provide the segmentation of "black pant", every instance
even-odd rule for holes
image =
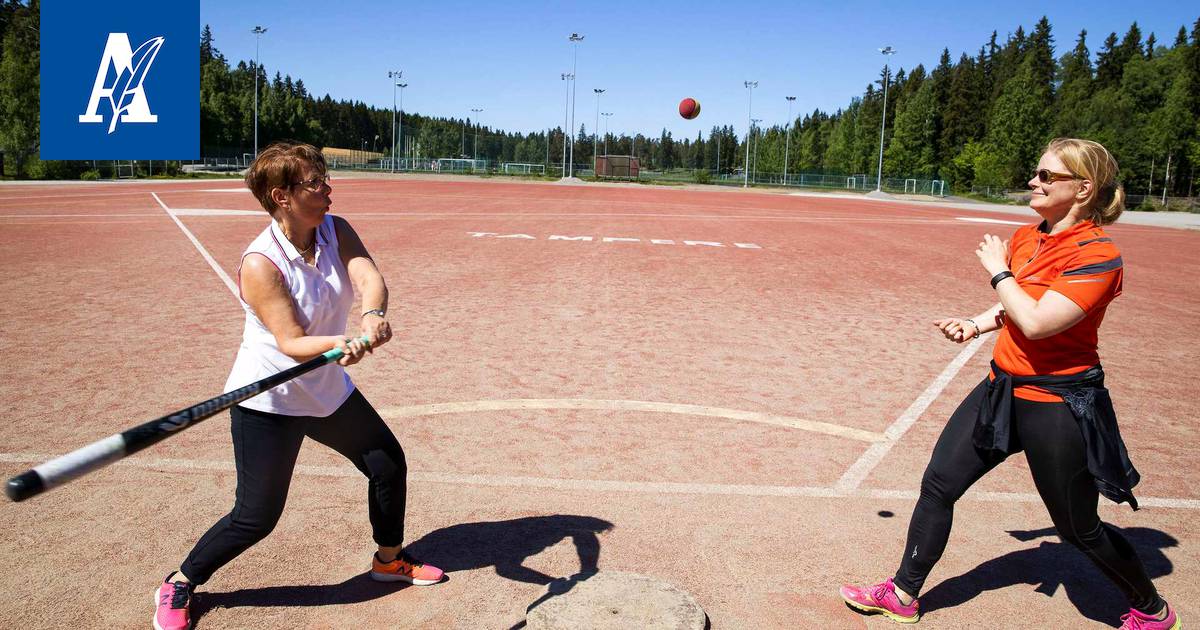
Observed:
[[[181,571],[195,584],[204,584],[213,573],[270,533],[282,514],[299,449],[306,436],[334,449],[349,459],[368,479],[369,516],[375,542],[382,546],[396,546],[402,544],[406,494],[406,463],[404,454],[394,435],[361,393],[356,390],[332,415],[322,418],[271,414],[237,406],[231,410],[233,439],[237,476],[236,500],[232,511],[211,527],[195,546],[181,567]]]
[[[1153,615],[1163,604],[1134,549],[1118,531],[1101,522],[1097,513],[1098,491],[1087,466],[1083,437],[1076,420],[1066,403],[1035,402],[1014,398],[1012,426],[1019,450],[1024,449],[1036,487],[1061,538],[1080,549],[1127,597],[1134,608]],[[972,435],[978,409],[985,396],[986,384],[982,382],[960,405],[943,430],[922,479],[920,494],[909,527],[905,551],[894,584],[915,597],[945,548],[951,529],[954,504],[968,488],[1005,458],[1005,454],[975,448]]]

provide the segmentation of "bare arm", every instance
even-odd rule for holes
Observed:
[[[1004,310],[1002,304],[998,302],[983,312],[971,318],[944,318],[936,320],[932,323],[941,330],[947,339],[960,343],[973,339],[976,335],[1000,329],[1004,324]]]
[[[1036,340],[1053,336],[1073,326],[1085,317],[1085,311],[1069,298],[1055,291],[1049,290],[1037,301],[1024,291],[1013,276],[998,282],[996,289],[1007,318],[1029,339]],[[1007,263],[1007,253],[1008,243],[993,235],[985,235],[977,254],[987,271],[994,276],[1009,270]]]
[[[366,348],[360,340],[354,340],[348,345],[342,336],[310,336],[306,334],[295,315],[293,299],[280,272],[270,260],[263,255],[251,253],[244,258],[239,274],[242,296],[258,317],[273,335],[281,352],[299,362],[307,361],[336,347],[341,348],[347,355],[338,361],[343,365],[351,365],[361,359]]]
[[[389,293],[383,277],[360,238],[347,221],[340,217],[333,217],[339,244],[339,255],[362,302],[362,312],[377,310],[387,311]],[[378,346],[390,340],[392,333],[387,319],[376,314],[362,316],[361,330],[370,337],[373,346]]]
[[[997,291],[1008,317],[1029,340],[1036,340],[1050,337],[1071,328],[1085,317],[1085,311],[1067,297],[1055,291],[1047,291],[1040,300],[1035,300],[1024,291],[1012,277],[998,283]]]

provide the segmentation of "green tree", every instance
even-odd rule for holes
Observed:
[[[1087,30],[1081,30],[1074,49],[1060,59],[1059,66],[1060,87],[1057,98],[1053,128],[1054,135],[1061,137],[1076,136],[1082,133],[1084,125],[1082,112],[1091,96],[1093,79],[1093,71],[1086,42]]]
[[[936,106],[933,81],[925,81],[916,93],[897,104],[898,112],[895,118],[895,128],[890,145],[885,149],[885,172],[895,175],[908,176],[932,177],[937,169],[934,152],[937,141],[935,120],[936,116]]]
[[[942,127],[939,140],[940,154],[950,159],[958,155],[964,146],[972,140],[981,139],[984,131],[983,117],[979,113],[984,109],[982,101],[984,80],[983,73],[983,66],[964,53],[952,71],[948,96],[942,111]]]
[[[6,157],[5,167],[13,176],[22,177],[28,175],[31,164],[36,162],[40,144],[39,137],[39,73],[40,61],[39,44],[40,0],[31,0],[28,6],[18,6],[12,10],[0,46],[3,52],[0,58],[0,149]]]
[[[1025,172],[1038,160],[1040,150],[1048,138],[1049,126],[1042,103],[1049,98],[1045,93],[1047,87],[1040,83],[1034,73],[1032,58],[1027,58],[1018,70],[1016,75],[1006,83],[992,110],[986,141],[996,152],[994,156],[1002,166],[1001,171],[1010,183],[1022,181]]]

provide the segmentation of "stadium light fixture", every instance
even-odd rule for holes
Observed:
[[[785,144],[785,157],[783,175],[783,182],[786,187],[787,184],[787,176],[788,162],[790,147],[790,137],[794,121],[792,113],[792,109],[796,96],[785,96],[785,98],[788,102],[789,109],[788,120],[788,127],[787,138]]]
[[[751,132],[753,127],[752,116],[752,90],[758,86],[758,81],[744,81],[744,85],[748,90],[749,97],[748,104],[748,125],[746,149],[746,156],[744,168],[744,187],[748,187],[749,176],[750,146]]]
[[[388,76],[393,84],[393,115],[391,153],[391,172],[395,173],[395,161],[397,142],[397,118],[396,89],[400,84],[395,81],[401,77],[403,71],[388,71]]]
[[[577,67],[577,44],[586,37],[577,33],[572,33],[568,39],[572,44],[573,52],[573,58],[572,71],[570,74],[571,87],[570,94],[570,123],[571,129],[569,133],[571,137],[570,148],[570,159],[568,164],[569,172],[568,177],[573,176],[573,159],[574,137],[575,109],[576,98],[575,97],[575,83]]]
[[[593,132],[594,154],[593,165],[595,169],[596,160],[598,156],[598,128],[600,112],[600,95],[606,91],[605,89],[595,88],[593,90],[596,95],[596,124]]]
[[[896,54],[896,51],[890,46],[886,46],[877,50],[885,57],[883,107],[881,117],[881,127],[880,144],[877,177],[877,192],[881,192],[882,172],[884,144],[884,136],[886,121],[887,92],[889,76],[889,68],[887,60],[888,56]]]
[[[259,45],[261,36],[267,32],[267,29],[257,24],[251,32],[256,35],[255,79],[254,112],[254,154],[256,158],[258,154],[258,75],[260,71],[260,64],[259,57],[260,47]]]

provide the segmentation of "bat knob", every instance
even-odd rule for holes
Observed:
[[[33,470],[29,470],[21,474],[10,478],[6,484],[5,492],[9,499],[15,502],[19,502],[36,495],[42,492],[45,488],[42,478]]]

